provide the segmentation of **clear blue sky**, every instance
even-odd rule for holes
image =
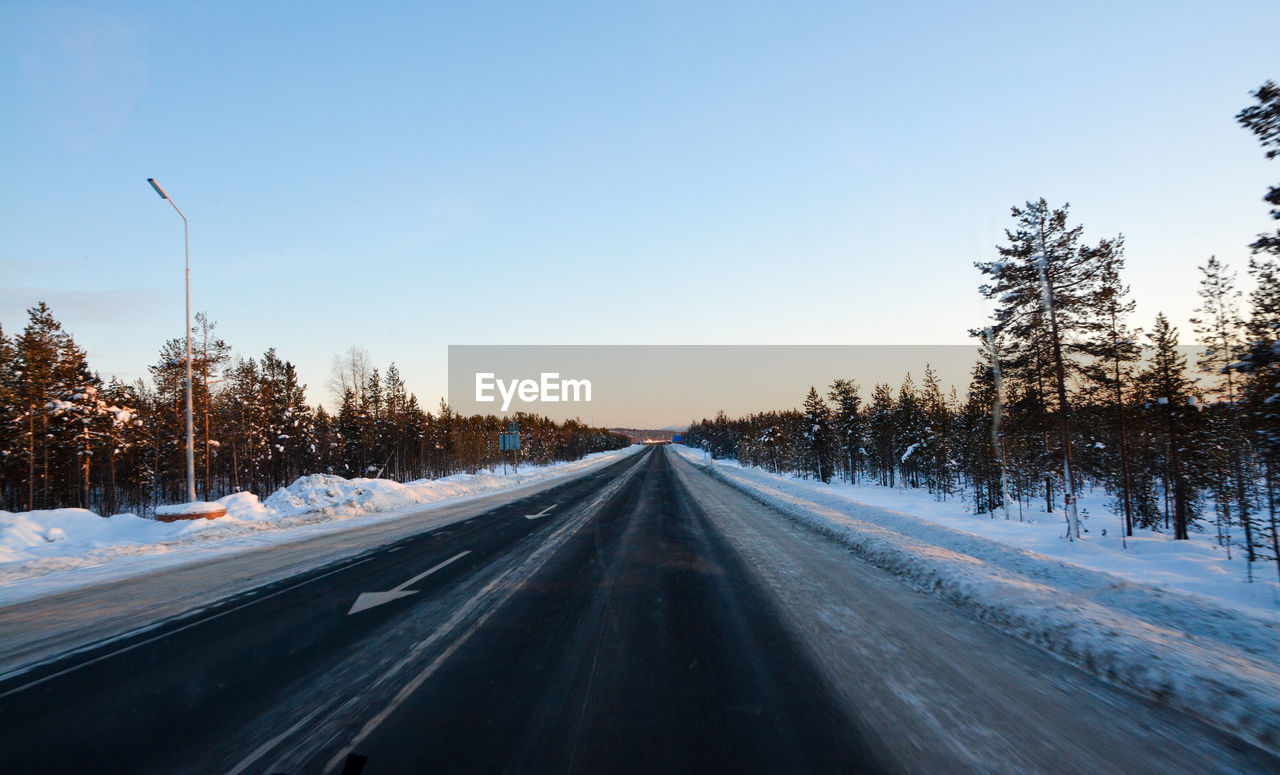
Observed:
[[[22,328],[27,307],[45,298],[105,376],[141,377],[163,340],[182,332],[182,223],[144,182],[157,177],[191,219],[194,309],[207,310],[239,354],[255,356],[271,345],[297,364],[314,400],[324,398],[330,356],[354,344],[366,347],[379,367],[395,360],[425,404],[444,393],[446,345],[548,343],[960,344],[986,314],[971,261],[990,257],[1013,204],[1037,197],[1070,202],[1089,239],[1124,232],[1140,326],[1162,308],[1183,325],[1196,301],[1197,266],[1213,252],[1243,270],[1251,237],[1269,225],[1261,195],[1280,173],[1232,118],[1263,79],[1280,79],[1272,3],[580,3],[236,3],[130,2],[81,5],[0,2],[0,320],[8,333]]]

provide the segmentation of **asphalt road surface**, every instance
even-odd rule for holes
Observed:
[[[452,524],[365,549],[135,632],[34,665],[0,679],[0,772],[414,773],[419,772],[951,772],[1140,773],[1280,772],[1280,760],[1190,717],[1111,686],[899,582],[659,447],[519,500],[479,505]],[[0,612],[0,625],[67,615],[57,607],[85,606],[84,597],[27,602]]]

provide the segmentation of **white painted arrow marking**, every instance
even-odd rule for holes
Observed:
[[[525,515],[525,519],[532,520],[537,519],[545,515],[555,507],[555,504],[552,504],[540,512],[536,514],[530,515]]]
[[[405,589],[435,572],[471,553],[470,550],[466,550],[413,577],[407,581],[388,591],[361,593],[348,611],[348,615],[372,608],[385,603],[417,593],[415,590]]]

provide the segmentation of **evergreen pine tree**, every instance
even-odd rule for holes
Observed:
[[[861,402],[857,382],[845,379],[836,379],[829,388],[828,397],[832,405],[832,429],[847,478],[852,483],[856,484],[856,472],[860,463],[862,439]],[[776,426],[771,425],[769,429],[770,437],[769,445],[777,447]]]
[[[953,422],[955,413],[942,392],[940,380],[930,364],[926,363],[922,387],[920,393],[924,423],[922,457],[926,466],[926,487],[944,499],[952,493]]]
[[[14,362],[16,413],[17,424],[22,430],[27,465],[25,507],[29,509],[53,507],[57,502],[56,481],[61,465],[75,446],[50,411],[51,403],[71,394],[79,379],[80,360],[83,356],[43,301],[28,310],[28,324],[16,341]]]
[[[989,280],[979,287],[984,296],[997,302],[993,329],[1007,344],[1002,354],[1014,368],[1048,375],[1055,403],[1069,536],[1079,538],[1080,526],[1075,501],[1075,485],[1072,463],[1071,407],[1067,382],[1075,367],[1071,352],[1078,351],[1095,315],[1097,302],[1098,256],[1101,249],[1090,249],[1081,245],[1082,226],[1069,227],[1067,207],[1051,210],[1044,198],[1011,210],[1017,226],[1005,233],[1010,244],[998,247],[999,260],[974,264]]]
[[[0,510],[17,510],[19,499],[18,483],[21,479],[21,410],[17,395],[18,373],[16,347],[0,326]]]
[[[813,471],[817,478],[824,483],[828,483],[832,476],[832,456],[833,446],[829,410],[823,399],[812,385],[804,401],[805,423],[805,432],[804,436]],[[722,411],[716,420],[724,416]]]
[[[1266,159],[1273,159],[1280,155],[1280,88],[1273,81],[1268,81],[1252,93],[1258,103],[1247,107],[1235,116],[1240,124],[1254,133],[1265,150]],[[1251,246],[1255,252],[1267,252],[1280,256],[1280,228],[1273,234],[1262,234]],[[1271,186],[1263,199],[1271,206],[1270,214],[1273,219],[1280,220],[1280,186]]]
[[[363,440],[364,433],[361,412],[355,393],[351,388],[347,388],[343,394],[336,425],[337,433],[341,447],[340,461],[342,476],[353,477],[362,475],[366,459]]]
[[[201,448],[197,476],[203,487],[203,496],[207,501],[213,498],[213,479],[214,459],[219,443],[212,423],[219,416],[214,407],[216,399],[212,386],[221,381],[217,379],[222,368],[230,361],[232,347],[214,333],[217,323],[209,319],[206,312],[196,312],[192,333],[193,353],[193,412],[198,424],[196,435]]]
[[[873,469],[879,476],[881,485],[895,487],[896,465],[895,454],[896,440],[894,411],[895,405],[890,386],[886,383],[877,383],[873,389],[870,403],[867,408],[867,417],[866,424],[871,445]]]
[[[1250,272],[1255,282],[1255,288],[1250,295],[1251,314],[1247,323],[1245,351],[1240,363],[1240,371],[1243,378],[1242,397],[1249,430],[1262,461],[1271,552],[1280,573],[1280,526],[1277,519],[1277,479],[1280,474],[1280,268],[1274,259],[1260,259],[1256,257],[1250,261]]]
[[[1114,409],[1115,427],[1113,446],[1119,450],[1119,476],[1114,478],[1113,492],[1118,492],[1124,521],[1124,535],[1133,536],[1133,511],[1125,391],[1132,381],[1132,368],[1141,356],[1141,348],[1137,340],[1140,331],[1129,330],[1125,319],[1134,312],[1135,302],[1129,298],[1129,286],[1122,281],[1121,274],[1124,264],[1122,239],[1110,240],[1103,240],[1095,251],[1098,274],[1098,292],[1096,298],[1096,317],[1092,322],[1087,352],[1095,359],[1085,367],[1085,373],[1110,401]]]
[[[1238,411],[1236,387],[1239,364],[1245,354],[1243,337],[1244,327],[1238,308],[1239,291],[1235,289],[1234,276],[1214,255],[1200,268],[1203,275],[1199,292],[1203,302],[1197,310],[1199,317],[1191,319],[1197,335],[1204,348],[1198,363],[1201,371],[1219,379],[1213,390],[1223,401],[1227,414],[1227,422],[1224,426],[1226,457],[1229,475],[1221,478],[1233,482],[1230,491],[1234,496],[1236,516],[1244,530],[1248,573],[1252,575],[1252,564],[1255,560],[1254,523],[1249,496],[1250,463]]]
[[[895,464],[900,468],[900,478],[903,483],[912,487],[920,487],[921,449],[925,445],[926,429],[926,421],[920,398],[909,372],[900,387],[893,413],[894,438],[893,453],[895,457]]]
[[[1183,446],[1185,439],[1185,417],[1191,386],[1186,374],[1186,359],[1178,350],[1178,332],[1160,312],[1149,336],[1153,349],[1148,369],[1141,376],[1151,395],[1159,405],[1164,420],[1166,460],[1173,500],[1173,517],[1174,539],[1187,540],[1190,517],[1189,501],[1191,496],[1188,488],[1182,462]]]
[[[990,363],[979,360],[973,367],[965,401],[957,420],[959,443],[959,458],[972,490],[974,513],[993,513],[1002,506],[1004,498],[1000,456],[1000,434],[996,426],[997,388],[994,371]]]

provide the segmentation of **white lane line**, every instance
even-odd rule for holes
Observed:
[[[525,515],[526,520],[534,520],[540,518],[544,516],[553,509],[554,509],[556,504],[552,504],[544,509],[542,511],[532,515]]]
[[[391,590],[361,593],[350,608],[347,615],[351,615],[406,596],[417,593],[413,590],[405,589],[435,572],[470,554],[471,550],[466,550],[409,579]]]
[[[294,589],[375,559],[374,557],[368,557],[276,591],[253,599],[229,609],[154,636],[122,648],[115,650],[48,675],[0,694],[0,698],[7,697],[110,658],[133,650],[194,627],[214,620],[285,593]]]
[[[464,550],[456,555],[413,577],[395,588],[395,591],[400,591],[441,569],[461,558],[470,554],[472,550]]]

